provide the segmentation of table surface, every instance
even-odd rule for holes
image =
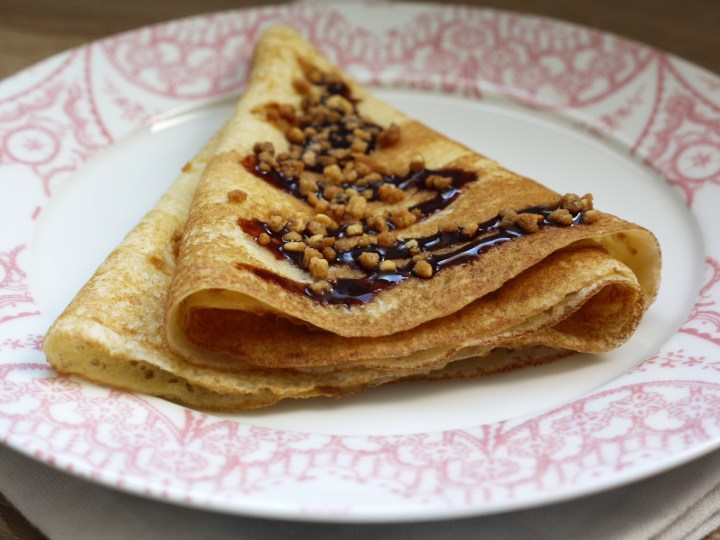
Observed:
[[[158,22],[206,12],[275,3],[240,0],[122,0],[62,0],[0,0],[0,80],[51,55],[112,34]],[[716,73],[720,73],[720,0],[549,0],[484,0],[480,2],[467,1],[462,3],[537,14],[590,26],[648,44],[684,58]],[[0,538],[12,540],[37,540],[45,538],[12,507],[0,492]],[[707,540],[720,540],[720,529],[709,536]]]

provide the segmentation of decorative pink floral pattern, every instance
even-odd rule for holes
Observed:
[[[374,19],[402,21],[383,30],[361,24],[341,7],[329,9],[300,4],[266,9],[230,12],[159,25],[117,36],[53,58],[0,84],[0,172],[13,190],[30,200],[13,236],[0,246],[0,432],[5,442],[66,470],[153,496],[209,508],[287,516],[305,512],[317,518],[377,516],[379,506],[392,500],[397,516],[468,514],[532,505],[552,497],[569,496],[638,477],[683,461],[685,454],[720,442],[720,355],[720,268],[717,236],[707,231],[707,280],[688,319],[663,349],[623,377],[586,396],[539,415],[446,432],[359,437],[290,432],[257,427],[185,409],[152,399],[96,387],[54,374],[40,353],[41,321],[20,256],[29,242],[34,218],[67,177],[97,151],[161,111],[238,90],[246,78],[252,46],[263,27],[283,21],[296,26],[330,56],[364,82],[430,89],[481,97],[491,91],[531,105],[560,111],[602,136],[615,136],[681,191],[692,211],[710,220],[697,197],[720,186],[720,80],[657,51],[584,28],[517,14],[462,7],[406,7],[369,3]],[[326,484],[335,486],[332,501],[327,497]],[[0,216],[2,230],[14,230],[5,220]]]
[[[35,315],[39,313],[34,307],[35,303],[30,293],[26,280],[26,274],[20,267],[17,260],[26,245],[21,245],[7,252],[0,251],[0,323],[22,317]],[[14,342],[5,344],[12,347]],[[0,348],[4,345],[0,341]]]
[[[701,290],[699,299],[685,324],[679,331],[705,339],[712,343],[720,346],[720,305],[718,301],[720,285],[720,263],[712,258],[706,258],[706,264],[707,282]]]

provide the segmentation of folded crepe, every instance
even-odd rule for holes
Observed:
[[[206,409],[226,410],[265,406],[287,397],[343,396],[393,380],[467,378],[541,363],[573,351],[594,352],[610,350],[628,339],[657,293],[661,257],[656,239],[648,230],[593,208],[592,196],[563,195],[516,174],[392,108],[346,76],[290,28],[269,29],[258,42],[250,82],[228,124],[201,151],[158,204],[107,259],[47,333],[44,346],[49,361],[58,370],[114,386],[156,395]]]

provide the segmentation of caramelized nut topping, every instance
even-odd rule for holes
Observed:
[[[366,251],[360,255],[358,260],[361,266],[367,269],[371,269],[375,268],[378,264],[380,260],[380,256],[378,253]]]
[[[275,215],[266,222],[239,220],[240,226],[280,259],[285,259],[308,271],[317,282],[307,285],[288,281],[287,288],[310,296],[323,303],[367,303],[379,292],[410,278],[429,279],[442,269],[469,262],[498,245],[543,229],[594,223],[600,215],[593,208],[593,195],[566,194],[547,204],[521,209],[503,209],[495,217],[482,223],[444,223],[436,233],[405,240],[397,237],[400,231],[451,205],[466,184],[477,179],[477,174],[455,169],[428,170],[423,155],[416,154],[409,158],[402,177],[388,171],[367,155],[401,142],[402,130],[398,125],[378,126],[360,116],[349,88],[337,73],[326,73],[313,69],[294,85],[302,94],[301,106],[279,105],[268,116],[286,136],[287,148],[278,152],[270,142],[254,144],[253,153],[241,162],[248,171],[307,203],[316,213],[312,218],[304,214],[289,218]],[[365,277],[348,278],[341,266]],[[421,192],[425,194],[417,199],[414,194]]]
[[[541,215],[529,213],[522,213],[517,215],[516,224],[519,226],[525,231],[529,233],[534,233],[539,231],[539,222],[543,220],[543,216]]]
[[[288,252],[304,252],[307,245],[303,242],[297,241],[288,242],[283,245],[283,249]]]
[[[328,261],[332,263],[336,260],[337,256],[337,254],[335,250],[331,247],[323,247],[322,250],[323,257]]]
[[[562,225],[571,225],[573,221],[573,217],[569,210],[563,208],[552,211],[548,217],[549,220]]]
[[[317,281],[310,285],[309,288],[315,295],[319,295],[326,291],[331,290],[331,285],[327,281],[321,280],[323,281]]]
[[[273,215],[268,222],[268,224],[271,230],[276,233],[281,231],[285,225],[286,221],[281,217],[277,215]]]
[[[393,246],[397,241],[396,234],[389,232],[382,232],[377,235],[377,244],[381,247],[387,248]]]
[[[439,191],[444,190],[449,188],[452,183],[452,178],[442,176],[438,175],[430,175],[425,181],[425,185],[430,189],[434,189]]]
[[[328,261],[322,258],[317,257],[311,259],[309,265],[309,270],[312,276],[317,279],[322,280],[326,279],[328,274],[329,265]]]
[[[287,242],[299,242],[303,240],[301,234],[295,231],[291,231],[283,235],[283,239]]]
[[[403,208],[392,212],[391,217],[392,221],[396,226],[400,228],[404,228],[414,224],[417,220],[416,216],[410,212],[405,208]]]
[[[600,213],[596,210],[592,209],[584,212],[582,222],[586,224],[591,224],[595,222],[599,219],[600,215]]]
[[[355,236],[363,234],[364,230],[363,225],[360,223],[350,224],[346,229],[346,234],[349,236]]]
[[[367,205],[367,199],[359,195],[354,195],[349,200],[345,211],[358,220],[360,218],[364,215]]]
[[[299,144],[303,144],[305,141],[305,133],[297,127],[293,126],[285,134],[287,139],[292,143]]]
[[[401,202],[405,196],[405,192],[393,184],[385,183],[380,186],[378,191],[378,195],[381,201],[390,204],[395,204]]]
[[[333,183],[337,184],[341,182],[343,178],[342,176],[342,172],[339,166],[336,163],[331,165],[324,167],[323,172],[323,176]]]
[[[302,260],[302,265],[305,269],[309,269],[312,260],[318,258],[322,258],[321,252],[314,248],[308,246],[304,248]]]
[[[417,276],[424,279],[428,279],[432,277],[433,273],[433,269],[431,265],[428,261],[424,260],[417,261],[413,267],[413,273]]]

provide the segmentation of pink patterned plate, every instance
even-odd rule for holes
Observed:
[[[372,3],[325,7],[304,4],[218,14],[172,22],[112,37],[52,58],[0,83],[0,433],[5,443],[58,468],[130,492],[217,511],[308,520],[365,521],[416,520],[498,512],[568,499],[619,485],[671,468],[720,446],[720,234],[716,216],[720,198],[720,78],[663,53],[592,30],[523,15],[467,8]],[[516,170],[561,191],[593,192],[599,207],[645,225],[657,234],[665,254],[661,295],[630,342],[612,354],[572,357],[549,366],[476,381],[442,384],[391,385],[343,401],[313,400],[237,415],[208,415],[153,398],[112,391],[52,373],[39,349],[42,334],[99,263],[169,185],[184,162],[226,118],[244,81],[253,44],[263,26],[289,21],[361,81],[378,87],[378,93],[400,108]]]

